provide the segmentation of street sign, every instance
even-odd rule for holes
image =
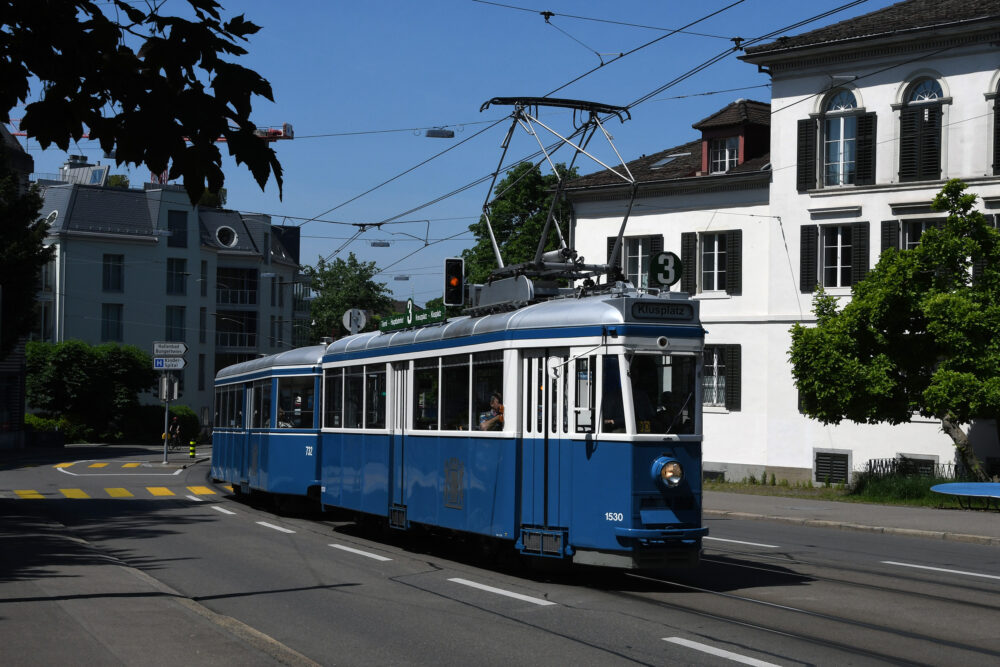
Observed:
[[[153,357],[182,357],[188,349],[187,344],[180,342],[153,341]]]
[[[176,370],[183,369],[186,364],[186,359],[179,357],[154,357],[153,362],[153,370]]]
[[[650,268],[648,276],[648,286],[653,287],[657,286],[664,287],[668,287],[674,284],[680,280],[683,269],[681,260],[675,253],[665,251],[657,253],[650,258]]]
[[[357,308],[353,308],[344,313],[342,320],[344,327],[349,330],[351,334],[355,334],[362,330],[367,322],[365,312]]]

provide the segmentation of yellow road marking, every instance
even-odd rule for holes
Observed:
[[[66,498],[79,499],[86,499],[90,497],[82,490],[80,489],[60,489],[60,491]]]
[[[175,494],[166,487],[147,487],[147,490],[154,496],[174,496]]]
[[[105,462],[100,462],[102,463],[94,463],[88,466],[90,468],[101,468],[105,467],[109,464]]]
[[[133,462],[131,463],[127,463],[123,464],[122,468],[135,468],[141,466],[141,462]]]
[[[133,497],[133,494],[126,489],[122,488],[106,488],[105,490],[109,496],[117,498],[128,497]]]
[[[196,495],[215,495],[215,491],[207,487],[203,486],[190,486],[186,488]]]
[[[73,466],[77,462],[66,462],[64,463],[60,463],[54,466],[56,468],[67,468]]]
[[[18,496],[23,499],[41,499],[45,498],[41,494],[34,490],[14,490],[14,493]]]

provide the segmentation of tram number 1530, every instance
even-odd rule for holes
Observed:
[[[605,521],[620,522],[624,520],[624,515],[620,512],[605,512]]]

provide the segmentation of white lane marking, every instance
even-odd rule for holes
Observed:
[[[172,472],[144,472],[122,473],[85,473],[81,475],[71,471],[67,468],[56,468],[60,472],[71,476],[82,477],[95,477],[118,476],[127,476],[131,477],[142,476],[176,476],[185,470],[182,468]],[[83,464],[88,461],[82,461]]]
[[[555,605],[557,603],[546,600],[540,598],[532,597],[509,591],[474,582],[460,578],[450,578],[449,581],[505,596],[542,606]]]
[[[393,559],[368,552],[338,544],[329,544],[329,546],[334,548],[380,561],[390,561]]]
[[[665,641],[683,646],[699,651],[727,659],[744,664],[759,667],[778,667],[777,665],[745,656],[735,653],[678,637],[663,638]]]
[[[229,515],[234,515],[237,513],[224,508],[217,505],[212,505],[211,508],[221,513]]]
[[[767,548],[780,548],[779,546],[773,545],[757,543],[735,540],[713,537],[707,537],[707,536],[702,539],[705,540],[710,540],[731,543],[752,546]]]
[[[938,572],[992,579],[1000,580],[1000,576],[981,573],[934,567],[906,563],[891,561],[882,561],[883,564],[886,564],[912,568],[928,570]]]
[[[204,499],[194,495],[187,495],[186,498],[197,502],[204,502]]]
[[[258,521],[257,524],[266,527],[282,532],[292,534],[296,531],[282,527],[262,521]]]

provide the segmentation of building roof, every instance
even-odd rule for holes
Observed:
[[[746,56],[741,57],[752,61],[754,56],[777,54],[795,49],[832,45],[853,41],[888,37],[908,32],[953,26],[1000,18],[1000,4],[995,0],[907,0],[876,11],[792,37],[782,37],[768,44],[746,48]]]
[[[85,186],[74,184],[45,187],[43,214],[57,213],[50,227],[50,233],[63,232],[82,232],[139,236],[151,236],[154,231],[146,196],[142,191]]]
[[[628,168],[637,182],[646,182],[677,179],[694,176],[702,167],[702,141],[697,140],[642,157],[627,163]],[[625,180],[603,168],[601,171],[586,175],[567,183],[566,190],[579,189],[597,186],[626,185]]]
[[[739,99],[704,119],[692,125],[693,128],[701,130],[719,127],[724,127],[747,124],[770,125],[770,104],[751,100]]]

